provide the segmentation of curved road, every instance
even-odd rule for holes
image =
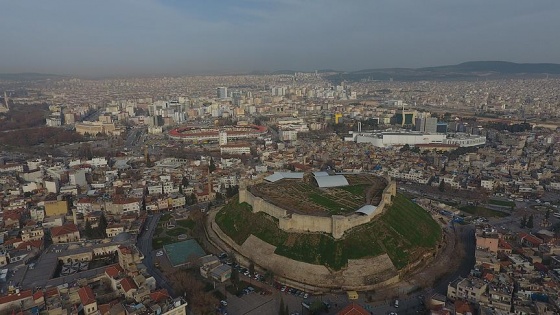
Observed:
[[[155,268],[154,263],[154,259],[152,247],[152,239],[154,231],[161,216],[161,214],[156,214],[152,216],[147,218],[145,224],[144,229],[140,235],[137,240],[137,246],[139,250],[143,253],[144,257],[143,263],[147,268],[148,272],[154,277],[159,287],[166,289],[171,296],[175,296],[174,292],[171,286],[160,271],[159,269]]]

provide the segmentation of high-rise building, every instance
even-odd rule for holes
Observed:
[[[217,93],[217,98],[222,99],[224,99],[228,97],[228,91],[227,87],[219,87],[216,89]]]
[[[427,133],[436,133],[437,131],[437,118],[435,117],[424,117],[422,118],[416,118],[415,121],[415,130]]]

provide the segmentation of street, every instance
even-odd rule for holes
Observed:
[[[156,214],[152,216],[147,218],[144,229],[148,229],[149,230],[144,230],[138,238],[137,242],[137,246],[144,256],[143,262],[147,269],[149,274],[150,274],[155,278],[157,283],[159,287],[166,289],[171,296],[175,296],[173,290],[171,286],[165,279],[163,275],[159,269],[155,268],[153,259],[154,255],[152,248],[152,239],[154,231],[157,226],[159,220],[162,214]]]

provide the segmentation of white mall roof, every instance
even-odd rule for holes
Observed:
[[[315,177],[316,182],[317,180],[318,187],[322,188],[337,187],[344,186],[348,186],[349,184],[346,178],[342,175],[334,175],[332,176],[323,176]]]
[[[330,175],[326,172],[322,171],[316,171],[318,172],[313,172],[313,176],[315,177],[328,176]]]
[[[275,173],[264,178],[267,181],[271,182],[275,182],[282,179],[303,179],[303,177],[304,173],[300,172],[275,172]]]
[[[377,207],[372,205],[365,205],[359,209],[354,212],[364,214],[368,216],[369,216],[374,213],[377,209]]]

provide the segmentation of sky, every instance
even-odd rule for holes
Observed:
[[[168,75],[245,73],[255,71],[334,69],[348,71],[373,68],[438,66],[478,60],[500,60],[518,62],[545,62],[560,63],[560,1],[556,0],[337,0],[47,0],[0,0],[0,73],[38,72],[82,76]]]

